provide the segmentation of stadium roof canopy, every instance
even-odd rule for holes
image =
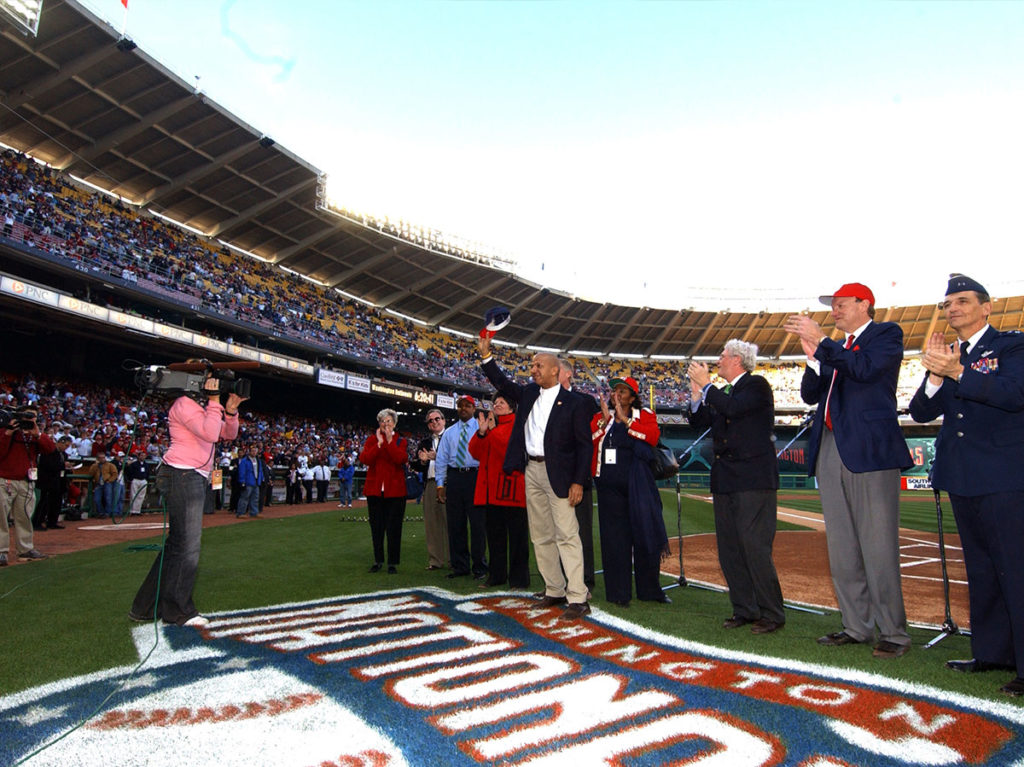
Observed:
[[[658,309],[587,301],[525,280],[485,262],[442,254],[324,209],[321,171],[206,97],[73,0],[45,0],[36,38],[0,18],[0,141],[151,212],[370,303],[429,324],[475,335],[488,308],[508,306],[514,319],[500,338],[520,345],[620,354],[688,356],[716,355],[726,340],[736,337],[757,343],[765,356],[799,355],[799,343],[782,329],[785,314],[694,311],[686,308]],[[945,327],[935,305],[882,309],[880,317],[902,323],[909,351],[921,349],[929,332]],[[998,301],[993,324],[1004,329],[1020,326],[1022,298]],[[668,263],[666,278],[681,278],[682,271]],[[826,310],[815,315],[827,327]]]

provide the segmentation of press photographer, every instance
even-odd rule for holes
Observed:
[[[240,380],[232,380],[221,370],[204,361],[192,361],[178,366],[180,374],[165,367],[140,370],[140,387],[144,383],[152,390],[178,394],[168,413],[170,445],[156,474],[156,485],[166,509],[168,529],[163,552],[158,555],[137,594],[128,615],[135,621],[148,621],[157,616],[167,623],[190,626],[203,626],[209,621],[196,610],[192,596],[197,574],[201,542],[203,512],[218,440],[234,440],[239,430],[238,406],[247,399],[249,388],[246,380],[243,394]]]
[[[23,560],[39,560],[47,557],[34,548],[31,516],[35,503],[35,484],[38,478],[38,462],[41,455],[55,452],[57,448],[51,437],[40,432],[37,421],[37,412],[29,406],[23,406],[14,411],[6,410],[0,411],[0,418],[4,425],[0,433],[0,532],[3,538],[0,554],[0,566],[7,566],[10,541],[8,517],[12,518],[15,528],[15,540],[18,559]]]

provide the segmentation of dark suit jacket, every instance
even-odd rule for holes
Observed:
[[[765,378],[747,373],[740,378],[729,395],[719,388],[711,387],[697,411],[688,413],[689,422],[696,429],[712,428],[714,458],[711,473],[711,491],[719,493],[777,489],[779,484],[777,462],[773,438],[774,418],[774,401],[771,386]]]
[[[419,461],[418,456],[419,449],[429,451],[433,449],[433,435],[419,440],[416,448],[413,452],[413,457],[410,461],[410,467],[421,474],[424,480],[426,480],[426,474],[429,468],[429,461]]]
[[[552,409],[544,433],[545,462],[548,478],[556,495],[561,498],[567,497],[571,483],[587,486],[590,476],[592,444],[589,422],[592,412],[587,406],[584,397],[559,386],[560,390]],[[534,382],[526,385],[518,384],[508,378],[492,358],[482,365],[483,372],[501,395],[518,404],[503,467],[506,473],[525,472],[527,461],[525,441],[525,426],[531,410],[540,393],[540,386]]]
[[[926,378],[910,403],[911,416],[918,422],[928,422],[943,414],[943,424],[936,441],[932,480],[934,487],[955,495],[976,496],[999,492],[1024,490],[1024,473],[1021,458],[1024,453],[1024,336],[1015,331],[1000,332],[990,327],[974,348],[969,350],[964,372],[960,382],[947,378],[932,398],[925,395]]]
[[[891,322],[879,323],[871,322],[850,350],[844,349],[845,344],[826,338],[820,343],[814,355],[820,362],[820,374],[807,367],[801,383],[801,395],[806,403],[819,406],[812,425],[808,448],[808,471],[813,477],[824,428],[825,404],[834,371],[837,373],[829,407],[838,452],[846,468],[856,473],[896,468],[905,469],[914,464],[897,420],[896,391],[899,370],[903,357],[903,332],[899,325]]]

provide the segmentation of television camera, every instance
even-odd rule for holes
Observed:
[[[212,363],[206,359],[195,362],[173,363],[166,366],[155,365],[137,368],[135,382],[145,394],[160,393],[172,396],[188,396],[194,398],[206,397],[214,393],[205,389],[205,382],[209,376],[215,379],[219,382],[218,393],[224,395],[233,393],[243,398],[249,398],[251,394],[251,383],[249,379],[237,377],[235,371],[258,368],[259,362],[232,362]]]

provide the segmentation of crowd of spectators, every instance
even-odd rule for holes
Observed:
[[[472,343],[382,312],[259,260],[238,254],[156,217],[137,212],[116,199],[79,188],[63,175],[8,149],[0,156],[0,235],[56,256],[83,271],[103,273],[185,304],[253,325],[272,336],[286,336],[360,359],[385,369],[406,370],[448,381],[456,391],[467,386],[485,388]],[[644,400],[653,386],[655,405],[660,408],[685,409],[690,399],[683,362],[656,360],[590,359],[585,362],[602,378],[631,375],[639,381]],[[798,388],[804,365],[795,362],[763,367],[761,371],[774,386],[777,408],[803,408]],[[899,401],[906,404],[920,380],[922,370],[917,360],[908,360],[901,371]],[[530,352],[505,347],[501,349],[502,365],[519,377],[528,377]],[[600,387],[588,375],[576,375],[576,387],[596,396]],[[100,440],[114,438],[101,424]],[[280,424],[266,424],[272,434],[280,433]]]
[[[67,451],[69,458],[88,462],[100,452],[118,460],[131,455],[158,459],[169,445],[166,418],[169,401],[151,399],[139,407],[137,392],[76,381],[43,378],[28,374],[0,373],[0,406],[13,407],[29,403],[38,409],[40,427],[55,438],[67,433],[73,440]],[[254,443],[274,466],[287,467],[293,459],[304,464],[323,463],[334,469],[344,457],[353,462],[374,424],[337,423],[328,419],[298,414],[267,414],[247,408],[241,419],[239,437],[225,449],[232,456]]]

